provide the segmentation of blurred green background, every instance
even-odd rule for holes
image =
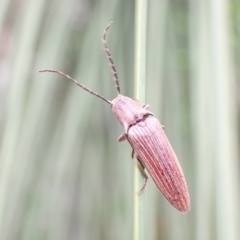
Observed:
[[[110,100],[116,97],[116,91],[101,42],[103,31],[110,21],[115,21],[106,38],[118,71],[122,93],[133,98],[134,80],[134,36],[135,2],[126,0],[63,0],[59,1],[1,0],[0,5],[0,223],[0,240],[59,240],[132,239],[133,223],[133,174],[134,162],[131,158],[131,148],[127,142],[118,143],[117,138],[124,131],[112,114],[109,105],[87,93],[59,75],[48,73],[37,73],[40,68],[51,68],[61,70]],[[240,24],[240,2],[236,0],[229,1],[223,0],[150,0],[148,8],[147,67],[147,83],[146,98],[152,112],[162,123],[182,166],[188,184],[192,206],[190,212],[184,215],[175,210],[162,196],[151,179],[145,192],[145,239],[182,240],[240,240],[239,179],[239,132]]]

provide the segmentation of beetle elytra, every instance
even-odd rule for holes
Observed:
[[[146,185],[148,177],[144,170],[146,168],[159,189],[167,200],[178,210],[181,212],[187,212],[190,208],[190,200],[186,182],[180,165],[176,156],[164,132],[163,127],[158,120],[148,109],[148,105],[141,106],[139,102],[121,94],[118,76],[111,54],[106,41],[106,34],[112,23],[112,21],[105,30],[102,39],[107,58],[108,58],[118,93],[117,97],[111,101],[86,87],[69,76],[59,71],[51,69],[43,69],[38,72],[50,72],[57,73],[67,78],[85,90],[111,105],[112,110],[117,119],[124,128],[124,133],[119,137],[118,141],[128,140],[133,150],[132,155],[133,158],[135,154],[135,158],[140,171],[145,179],[145,182],[140,192],[143,191]]]

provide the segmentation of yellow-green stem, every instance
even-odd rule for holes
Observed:
[[[145,103],[145,96],[146,74],[146,49],[147,27],[147,0],[136,0],[135,13],[135,92],[135,96],[141,103]],[[143,184],[143,178],[140,172],[136,166],[134,170],[134,235],[134,240],[144,240],[144,194],[138,195],[137,193],[141,188]]]

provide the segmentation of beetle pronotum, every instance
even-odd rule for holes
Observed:
[[[124,132],[118,139],[118,141],[122,141],[127,140],[133,149],[132,156],[136,155],[135,158],[139,169],[145,179],[145,182],[140,192],[144,191],[147,181],[147,175],[144,170],[146,168],[159,189],[168,201],[177,209],[181,212],[187,212],[190,208],[190,199],[185,179],[181,167],[175,154],[164,132],[163,128],[158,119],[154,117],[152,112],[148,111],[149,106],[147,105],[141,106],[139,102],[128,97],[121,95],[119,82],[117,72],[109,49],[106,40],[106,34],[112,23],[112,21],[105,30],[102,39],[105,51],[109,60],[117,90],[118,96],[111,101],[81,84],[69,76],[57,70],[49,69],[40,70],[39,72],[50,72],[57,73],[67,78],[85,90],[111,105],[113,113],[124,128]]]

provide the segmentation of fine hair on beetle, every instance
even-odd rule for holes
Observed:
[[[139,192],[140,194],[145,188],[147,183],[148,177],[144,170],[146,169],[165,198],[178,210],[183,213],[189,211],[190,207],[190,199],[186,182],[184,175],[175,153],[163,129],[164,128],[154,114],[148,110],[149,106],[147,105],[142,105],[137,101],[121,94],[120,89],[117,71],[106,41],[106,35],[113,22],[111,22],[104,31],[102,40],[105,51],[112,71],[113,77],[118,94],[116,98],[111,101],[81,84],[63,72],[51,69],[43,69],[38,72],[51,72],[60,74],[73,82],[80,87],[111,105],[112,111],[113,113],[124,129],[124,133],[119,136],[118,141],[120,142],[126,140],[128,141],[132,148],[132,155],[145,181]]]

